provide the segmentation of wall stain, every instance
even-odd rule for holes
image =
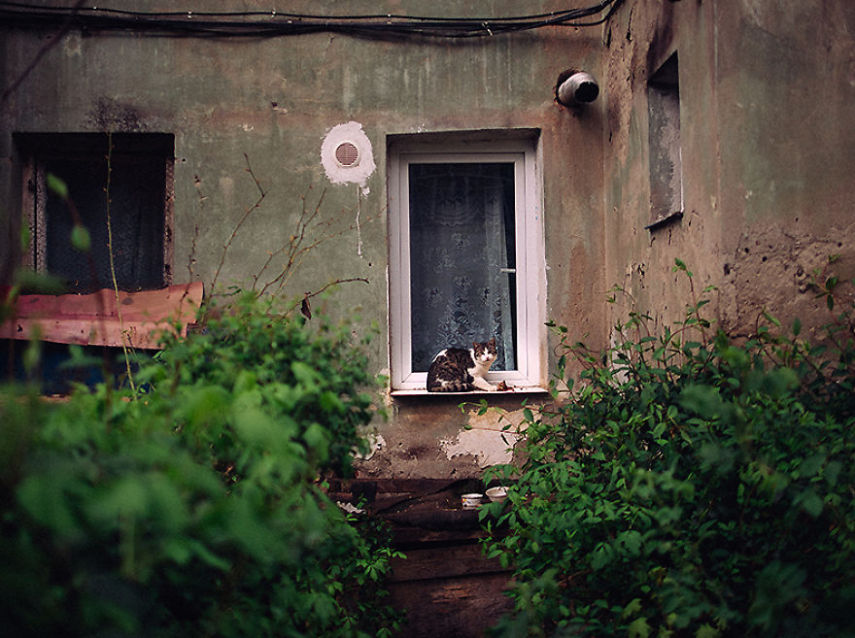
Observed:
[[[119,132],[144,132],[146,128],[140,113],[135,107],[121,103],[113,99],[101,96],[88,114],[88,119],[96,129],[104,131]]]

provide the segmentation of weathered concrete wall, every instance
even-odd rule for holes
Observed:
[[[548,275],[547,316],[595,335],[603,332],[602,128],[605,117],[601,100],[578,114],[555,104],[553,90],[558,73],[573,65],[600,75],[604,49],[598,29],[550,28],[507,36],[464,40],[373,40],[326,33],[274,39],[206,39],[145,37],[129,34],[68,33],[48,52],[0,111],[0,190],[12,220],[21,202],[12,132],[166,132],[175,134],[174,209],[174,282],[201,279],[210,288],[228,236],[260,196],[253,175],[266,192],[263,202],[244,221],[227,254],[218,283],[250,286],[270,255],[291,240],[303,210],[319,212],[310,240],[333,237],[310,251],[284,291],[297,297],[337,279],[364,278],[370,283],[347,283],[325,301],[313,299],[313,309],[359,318],[355,332],[374,322],[382,328],[372,347],[376,372],[388,371],[386,137],[392,134],[515,128],[540,129]],[[380,397],[389,404],[391,418],[377,427],[384,443],[363,470],[374,475],[427,476],[475,475],[484,465],[507,458],[500,427],[462,414],[455,400],[431,398],[396,400]],[[322,166],[321,151],[326,134],[343,123],[362,131],[371,144],[375,169],[359,183],[341,183]],[[396,1],[348,8],[353,12],[462,16],[467,11],[502,16],[564,8],[562,2],[536,2],[522,12],[517,2],[495,1],[468,9],[456,1],[409,2],[404,10]],[[8,85],[35,58],[51,34],[3,30],[1,76]],[[110,7],[140,10],[175,10],[174,2],[113,0]],[[217,10],[268,10],[270,2],[237,1],[220,3]],[[326,10],[313,1],[289,3],[288,11],[311,13]],[[8,272],[14,243],[5,232],[4,264]],[[519,409],[520,396],[498,401],[512,411]],[[271,280],[278,272],[270,268],[258,281]]]
[[[607,343],[610,328],[633,303],[661,323],[680,317],[691,296],[686,278],[671,271],[677,257],[693,270],[695,291],[714,284],[714,312],[724,328],[747,335],[763,307],[786,317],[798,314],[809,326],[827,320],[806,284],[815,269],[824,269],[830,255],[841,255],[832,266],[842,279],[855,274],[852,173],[855,168],[855,6],[850,0],[798,1],[627,0],[605,26],[584,29],[548,28],[507,36],[462,40],[373,40],[326,33],[273,39],[189,39],[67,32],[0,109],[0,202],[4,218],[1,275],[13,264],[20,184],[12,132],[151,131],[175,134],[174,282],[200,279],[210,287],[226,241],[247,210],[252,209],[227,253],[219,283],[250,286],[270,254],[290,241],[304,211],[319,211],[311,240],[332,237],[309,252],[284,291],[295,298],[337,279],[364,278],[368,283],[349,283],[313,306],[340,316],[358,316],[355,332],[374,322],[381,328],[371,351],[376,372],[388,372],[386,136],[410,133],[539,128],[547,269],[546,317],[568,326],[570,336],[598,347]],[[508,439],[496,414],[459,409],[456,397],[383,397],[391,417],[378,425],[377,450],[361,471],[370,476],[425,477],[474,476],[485,466],[507,458]],[[650,209],[647,86],[650,75],[676,50],[678,54],[684,215],[681,219],[649,231]],[[516,15],[566,8],[558,1],[520,3],[498,0],[470,9],[452,0],[352,4],[348,10],[375,13]],[[340,124],[360,132],[371,144],[374,167],[354,183],[342,183],[321,159],[323,139]],[[36,57],[51,35],[0,29],[0,80],[8,87]],[[600,79],[601,98],[576,112],[555,104],[553,88],[559,73],[571,66],[586,69]],[[174,10],[174,2],[113,0],[113,8]],[[520,396],[492,399],[514,424],[520,421]],[[269,1],[222,2],[217,9],[268,10]],[[291,11],[318,12],[327,6],[307,1],[288,4]],[[631,294],[610,306],[604,300],[615,283]],[[267,194],[256,210],[259,193],[253,175]],[[278,271],[266,270],[258,282],[272,279]]]
[[[855,273],[854,223],[855,193],[851,187],[855,154],[855,6],[846,0],[831,0],[823,3],[685,0],[678,2],[638,2],[624,8],[605,30],[604,41],[608,45],[605,207],[607,279],[630,290],[640,308],[663,321],[677,319],[690,299],[686,278],[671,272],[676,257],[683,260],[695,274],[695,291],[714,284],[715,312],[723,327],[736,334],[750,334],[763,308],[786,319],[798,316],[814,327],[830,318],[805,284],[815,269],[824,270],[830,255],[841,255],[832,268],[843,280]],[[649,200],[646,87],[649,76],[674,50],[678,52],[684,199],[683,220],[648,232]],[[626,311],[629,301],[615,311]]]

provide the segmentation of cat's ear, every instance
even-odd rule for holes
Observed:
[[[489,346],[495,347],[496,343],[496,341],[495,337],[492,337],[488,343],[491,345]]]

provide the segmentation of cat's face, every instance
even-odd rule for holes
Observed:
[[[473,350],[476,361],[479,361],[483,363],[492,363],[497,358],[497,350],[495,338],[491,338],[488,342],[481,343],[475,342],[473,344]]]

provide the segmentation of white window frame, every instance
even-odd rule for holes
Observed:
[[[517,360],[515,370],[489,372],[487,379],[494,384],[504,382],[515,391],[541,391],[545,383],[545,294],[546,286],[541,184],[537,143],[535,139],[468,140],[457,137],[443,138],[438,141],[421,141],[418,136],[403,136],[389,144],[388,180],[390,246],[389,269],[389,293],[391,386],[394,394],[426,394],[426,373],[412,371],[411,346],[411,309],[409,237],[409,164],[414,163],[444,163],[513,162],[515,177],[515,213]]]

